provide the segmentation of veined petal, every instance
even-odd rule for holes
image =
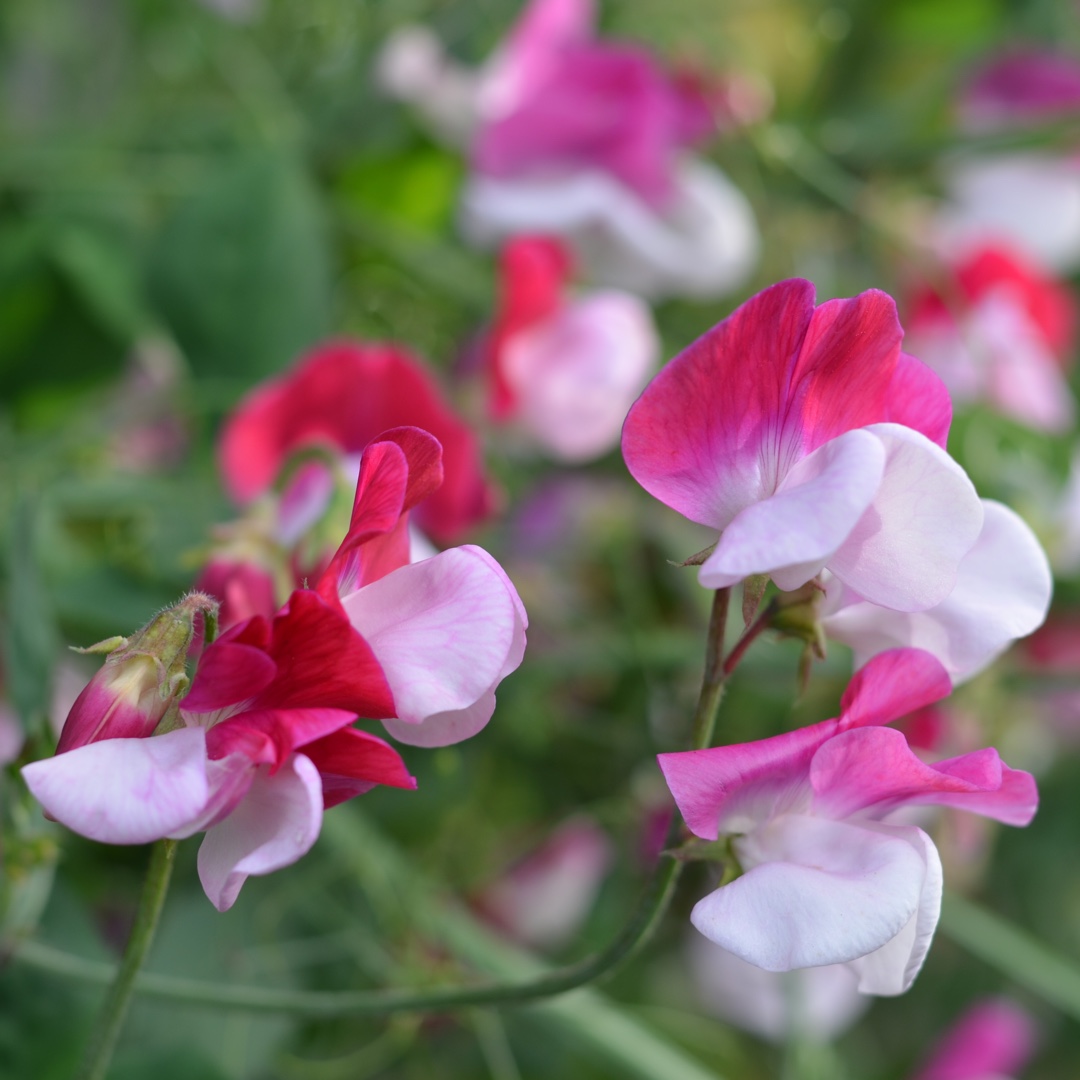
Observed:
[[[876,951],[900,934],[918,910],[927,872],[924,853],[903,834],[892,835],[847,823],[795,814],[782,817],[736,843],[744,864],[752,866],[742,876],[697,903],[690,920],[706,937],[753,964],[773,972],[852,961]]]
[[[297,754],[272,776],[264,766],[258,769],[245,797],[229,816],[207,832],[198,854],[199,876],[207,896],[220,912],[231,908],[247,876],[266,874],[295,862],[311,848],[320,833],[322,815],[322,787],[317,768],[305,756]]]
[[[837,437],[798,462],[787,475],[775,495],[745,508],[724,530],[714,552],[701,567],[698,581],[707,588],[721,588],[735,583],[752,574],[768,573],[782,590],[794,590],[814,577],[844,544],[871,504],[880,486],[886,457],[881,441],[866,431],[854,430]]]
[[[344,608],[353,624],[369,642],[393,690],[397,718],[415,725],[438,713],[468,709],[493,690],[501,679],[520,664],[525,642],[524,610],[512,585],[490,555],[476,547],[466,546],[446,551],[430,559],[403,567],[345,599]]]
[[[894,424],[878,424],[865,429],[882,440],[887,454],[883,480],[874,501],[828,564],[832,572],[867,600],[901,611],[923,610],[942,602],[955,587],[959,563],[976,542],[983,525],[983,508],[967,475],[942,449],[915,430]]]
[[[624,424],[622,446],[628,469],[646,491],[691,520],[725,530],[740,511],[775,490],[778,464],[774,461],[788,377],[813,315],[813,286],[805,280],[783,281],[757,294],[665,366],[632,407]]]
[[[205,734],[201,728],[192,727],[149,738],[111,739],[86,745],[24,767],[21,772],[29,788],[51,816],[84,837],[112,844],[142,844],[172,835],[201,814],[209,796]]]
[[[917,649],[892,649],[874,657],[853,676],[841,699],[840,730],[871,724],[886,724],[922,707],[947,697],[952,691],[952,685],[940,661],[928,652]]]
[[[953,413],[952,402],[947,387],[938,374],[926,364],[914,357],[901,352],[887,396],[882,421],[903,425],[917,431],[945,450]]]
[[[445,711],[427,716],[421,724],[398,719],[382,720],[386,731],[398,741],[407,745],[429,748],[451,745],[471,737],[483,729],[491,719],[496,705],[496,699],[493,691],[483,692],[476,701],[462,709]]]
[[[255,697],[272,683],[277,672],[277,665],[261,648],[222,639],[211,644],[200,657],[198,669],[191,689],[181,702],[184,712],[202,713],[215,711]]]
[[[932,841],[922,830],[912,826],[898,826],[869,823],[869,827],[894,841],[905,840],[920,854],[925,869],[915,911],[900,932],[877,950],[849,962],[849,966],[859,977],[859,991],[868,994],[891,996],[905,992],[911,985],[920,970],[930,946],[940,914],[943,879],[940,857]]]
[[[924,612],[897,612],[862,600],[838,609],[821,619],[828,635],[852,647],[857,667],[882,650],[904,645],[924,649],[938,656],[956,684],[984,669],[1013,641],[1034,631],[1044,621],[1050,602],[1052,579],[1046,556],[1031,529],[1010,509],[992,500],[983,500],[984,524],[978,540],[960,562],[955,588],[943,602]]]

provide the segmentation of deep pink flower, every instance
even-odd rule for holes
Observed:
[[[724,587],[753,574],[769,574],[780,588],[791,591],[826,569],[865,599],[898,610],[921,610],[941,602],[954,588],[959,562],[975,543],[983,524],[983,509],[967,476],[943,449],[952,413],[942,382],[925,365],[900,351],[902,333],[891,297],[872,290],[850,300],[834,300],[815,308],[812,283],[792,279],[757,294],[662,369],[628,413],[623,433],[623,452],[630,472],[646,490],[690,519],[721,531],[715,550],[702,565],[698,579],[708,588]]]
[[[938,372],[957,401],[985,400],[995,409],[1030,426],[1051,431],[1066,430],[1074,420],[1075,406],[1063,370],[1073,348],[1077,318],[1076,303],[1068,289],[1014,253],[1000,246],[981,246],[953,265],[946,297],[930,286],[924,286],[911,298],[909,320],[910,346]]]
[[[608,289],[572,298],[565,289],[570,271],[570,255],[557,240],[541,237],[519,237],[505,246],[500,263],[500,303],[487,344],[493,415],[502,420],[518,419],[540,445],[561,461],[584,461],[600,455],[616,445],[623,418],[655,364],[658,342],[648,305],[628,293]]]
[[[1075,56],[1023,48],[996,56],[978,69],[965,87],[960,106],[965,122],[972,127],[998,127],[1006,124],[1049,120],[1061,115],[1080,111],[1080,63]]]
[[[301,359],[291,372],[263,384],[242,401],[223,429],[219,456],[227,490],[242,503],[270,488],[290,454],[306,446],[324,446],[345,454],[357,454],[382,431],[400,425],[414,425],[431,432],[443,446],[445,481],[417,511],[417,523],[436,540],[449,541],[488,515],[495,504],[494,492],[484,476],[478,441],[468,426],[449,409],[429,372],[404,350],[396,346],[339,341],[323,345]]]
[[[707,841],[730,835],[743,874],[697,903],[691,921],[708,938],[747,961],[772,972],[846,962],[857,972],[862,992],[889,996],[907,990],[922,964],[939,916],[942,883],[941,864],[932,840],[919,828],[891,822],[891,814],[906,807],[931,804],[964,808],[1016,826],[1029,823],[1038,800],[1032,776],[1005,766],[992,748],[927,765],[912,752],[901,732],[880,726],[950,693],[949,676],[930,654],[917,650],[897,650],[874,657],[853,679],[842,700],[840,717],[757,742],[659,756],[661,768],[690,831]]]
[[[1016,1003],[1004,998],[985,999],[968,1009],[935,1047],[928,1062],[912,1080],[1006,1080],[1025,1066],[1033,1054],[1035,1041],[1035,1027],[1030,1015]]]

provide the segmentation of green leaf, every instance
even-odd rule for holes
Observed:
[[[246,153],[213,172],[204,187],[179,207],[161,231],[151,253],[148,270],[150,295],[199,374],[259,377],[277,370],[329,331],[331,261],[317,195],[299,162],[286,154],[263,150]]]

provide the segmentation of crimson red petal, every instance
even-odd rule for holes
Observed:
[[[885,421],[904,425],[920,432],[945,450],[952,417],[952,403],[947,389],[938,375],[927,365],[913,357],[901,352],[888,393],[884,417]]]
[[[347,726],[305,746],[302,751],[316,765],[323,782],[324,808],[328,808],[369,790],[377,784],[409,789],[416,789],[416,780],[409,773],[402,758],[389,744],[374,736]]]

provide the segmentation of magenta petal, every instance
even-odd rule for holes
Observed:
[[[882,421],[903,425],[918,431],[945,450],[953,413],[952,403],[948,390],[939,375],[923,362],[901,352],[888,394]]]
[[[863,516],[880,486],[885,455],[879,438],[858,429],[837,437],[797,463],[784,479],[775,495],[746,507],[724,530],[714,552],[699,570],[699,582],[708,589],[729,586],[753,574],[770,574],[779,588],[787,590],[798,588],[816,575],[844,543]]]
[[[984,999],[968,1010],[935,1047],[930,1059],[913,1080],[983,1080],[987,1078],[1017,1076],[1034,1053],[1036,1037],[1035,1026],[1029,1014],[1013,1001],[1002,999]]]
[[[818,748],[837,731],[837,720],[825,721],[766,739],[702,750],[659,754],[657,760],[687,826],[698,836],[708,840],[716,840],[720,832],[741,832],[754,827],[763,813],[767,815],[802,808],[808,805],[811,793],[808,778],[809,764]]]
[[[211,712],[253,698],[273,681],[277,668],[274,662],[263,650],[253,646],[222,640],[211,644],[202,654],[192,687],[181,703],[185,712]]]
[[[271,763],[277,764],[287,759],[294,750],[350,725],[356,718],[355,711],[330,708],[290,708],[248,711],[231,720],[227,720],[211,729],[209,741],[214,754],[224,743],[217,743],[215,736],[218,732],[236,734],[246,743],[254,732],[265,736],[273,746]],[[260,753],[251,760],[264,761],[264,756]]]
[[[923,610],[942,602],[955,587],[959,564],[977,540],[983,524],[983,507],[968,476],[943,450],[918,432],[895,424],[878,424],[867,429],[882,440],[887,454],[883,480],[874,501],[829,564],[830,570],[865,599],[901,611]]]
[[[303,755],[296,755],[272,776],[263,766],[258,770],[245,797],[230,815],[207,832],[198,854],[199,876],[208,897],[220,912],[231,908],[247,876],[267,874],[295,862],[311,848],[320,833],[322,815],[322,786],[316,766]]]
[[[814,311],[792,376],[789,394],[799,408],[790,421],[798,425],[803,453],[810,452],[845,432],[882,421],[900,350],[902,333],[893,299],[880,290],[869,290],[853,298],[828,301]]]
[[[769,441],[778,438],[788,377],[812,317],[814,292],[811,282],[794,280],[779,283],[756,295],[664,367],[631,408],[623,428],[622,450],[628,469],[647,492],[693,521],[723,530],[742,509],[775,490],[777,465]]]
[[[841,700],[840,729],[871,724],[886,724],[922,707],[947,697],[953,690],[947,673],[939,660],[929,653],[918,649],[894,649],[875,656],[853,676]]]
[[[921,801],[950,806],[976,813],[1013,826],[1026,826],[1033,818],[1038,806],[1038,793],[1034,777],[1029,773],[1011,768],[1002,763],[1001,784],[996,790],[983,792],[946,792],[938,793]],[[941,762],[937,767],[941,768],[950,763]]]
[[[194,726],[152,738],[112,739],[89,744],[22,768],[22,774],[31,791],[52,817],[81,835],[109,844],[142,844],[174,834],[201,814],[208,798],[205,735],[202,729]]]
[[[752,867],[740,877],[701,900],[694,909],[690,920],[706,937],[753,964],[774,972],[851,961],[875,951],[897,937],[917,912],[926,874],[925,855],[906,838],[858,825],[795,814],[781,817],[736,844],[744,864]]]
[[[348,726],[304,747],[304,756],[309,758],[319,771],[323,789],[324,809],[328,809],[350,798],[366,792],[376,785],[384,785],[408,789],[416,789],[416,780],[409,773],[399,754],[386,742],[374,736]]]

